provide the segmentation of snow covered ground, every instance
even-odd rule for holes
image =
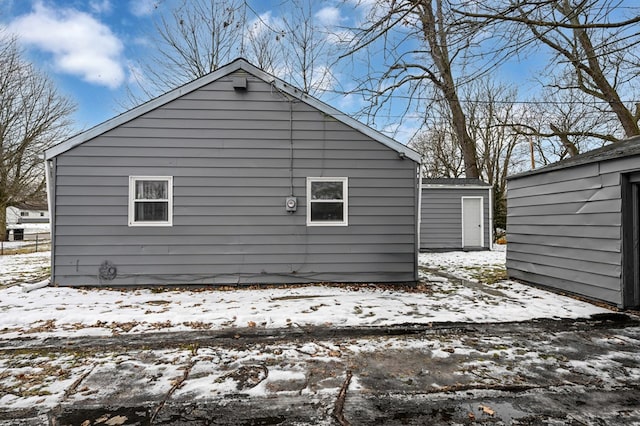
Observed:
[[[128,333],[252,327],[273,328],[316,326],[348,327],[359,326],[383,326],[408,323],[469,322],[494,322],[521,321],[537,318],[578,318],[608,311],[591,304],[503,279],[504,273],[505,251],[487,252],[460,252],[420,254],[420,262],[426,268],[420,272],[424,282],[415,289],[371,286],[340,286],[314,285],[279,288],[226,290],[220,289],[167,290],[149,289],[82,289],[47,287],[29,292],[24,291],[26,286],[14,285],[0,289],[0,337],[106,335]],[[18,281],[32,271],[45,272],[48,265],[47,253],[0,257],[3,284]],[[448,274],[466,278],[461,280],[442,277],[434,269],[442,269]]]
[[[167,398],[178,402],[216,399],[225,404],[238,395],[274,404],[281,395],[307,397],[325,408],[315,411],[328,413],[345,379],[345,370],[354,372],[348,388],[350,394],[402,395],[403,399],[441,393],[450,399],[453,391],[461,395],[509,387],[551,393],[550,402],[558,395],[589,395],[602,388],[616,396],[640,380],[640,328],[634,327],[612,331],[603,328],[574,333],[566,331],[549,332],[535,322],[514,326],[501,323],[539,318],[578,318],[611,311],[594,305],[504,279],[505,251],[420,254],[422,283],[416,288],[315,285],[260,289],[127,290],[109,289],[38,288],[19,283],[31,272],[46,273],[50,254],[0,256],[0,333],[0,342],[20,338],[37,338],[18,351],[0,351],[0,412],[37,407],[44,413],[57,405],[94,406],[156,405],[161,408]],[[470,333],[452,331],[413,335],[318,340],[313,338],[270,343],[238,341],[237,345],[176,344],[168,348],[99,348],[84,349],[37,347],[49,337],[115,336],[134,341],[143,333],[211,330],[304,328],[308,326],[343,328],[362,326],[385,326],[412,323],[428,324],[446,322],[491,323]],[[618,417],[620,408],[614,405],[589,411],[582,408],[572,416],[586,424]],[[625,407],[625,415],[640,419],[640,409]],[[334,424],[330,417],[324,418],[312,424]],[[524,416],[546,408],[533,406]],[[496,416],[513,414],[513,410],[503,414],[495,404]]]
[[[50,269],[50,263],[51,251],[45,251],[43,252],[0,256],[0,292],[5,291],[1,287],[13,284],[28,283],[37,280],[39,281],[44,279],[49,275]]]

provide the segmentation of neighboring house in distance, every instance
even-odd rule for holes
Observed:
[[[603,301],[625,308],[640,307],[640,137],[635,137],[532,171],[508,177],[507,207],[507,269],[510,277]]]
[[[420,238],[420,250],[425,251],[470,250],[482,250],[491,249],[493,240],[493,229],[492,206],[493,186],[478,179],[458,178],[449,178],[431,179],[423,178],[422,185]]]
[[[322,282],[413,282],[418,279],[417,270],[419,203],[419,154],[239,58],[210,74],[174,90],[45,151],[52,209],[52,283],[69,286],[96,285],[268,284]]]
[[[48,206],[44,203],[22,203],[15,206],[9,207],[6,210],[6,216],[7,226],[31,223],[49,223],[49,217]]]

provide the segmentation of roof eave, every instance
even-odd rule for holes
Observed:
[[[103,134],[119,126],[178,98],[186,94],[196,90],[229,74],[241,69],[268,83],[273,84],[281,91],[310,105],[337,120],[355,129],[399,153],[402,158],[408,158],[419,164],[421,163],[421,156],[410,148],[350,117],[321,101],[308,95],[294,87],[254,66],[243,59],[238,59],[209,74],[175,89],[121,114],[46,150],[44,154],[45,160],[49,160],[85,142]]]
[[[349,116],[323,102],[300,91],[281,80],[271,76],[277,88],[317,109],[348,126],[366,135],[419,164],[421,164],[421,158],[420,154],[403,144],[393,139]],[[258,72],[264,72],[256,68]],[[268,77],[270,75],[265,73]]]
[[[47,161],[79,145],[121,125],[135,118],[153,110],[184,95],[200,88],[224,76],[241,68],[241,61],[237,60],[209,74],[191,82],[185,84],[175,89],[131,109],[88,130],[78,134],[65,141],[46,150],[44,154]]]
[[[595,163],[609,161],[632,156],[636,156],[640,154],[637,148],[640,143],[640,136],[634,136],[614,143],[601,148],[586,152],[574,157],[544,166],[538,169],[530,170],[507,176],[507,180],[512,180],[532,176],[543,173],[557,171],[569,168],[578,167]],[[612,153],[611,151],[621,149],[621,152]],[[629,147],[633,148],[631,150],[625,149]],[[600,153],[604,148],[604,152]]]

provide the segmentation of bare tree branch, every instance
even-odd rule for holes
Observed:
[[[519,39],[524,29],[534,36],[539,45],[546,46],[554,55],[548,69],[549,79],[548,86],[570,91],[578,90],[592,98],[606,102],[610,115],[614,116],[626,137],[640,135],[639,116],[634,109],[636,105],[629,105],[622,100],[621,93],[637,94],[637,80],[640,74],[640,65],[636,60],[640,42],[640,34],[637,30],[637,24],[640,20],[640,8],[630,6],[623,11],[634,15],[627,19],[623,17],[618,0],[513,0],[506,7],[502,2],[492,1],[482,3],[477,11],[458,10],[469,19],[482,19],[489,22],[503,23],[505,34],[515,34],[513,41],[516,50],[525,48]],[[566,129],[554,135],[568,143],[565,136],[572,133]],[[598,104],[585,99],[585,105],[591,104],[594,110],[600,109]],[[605,133],[601,139],[608,140]],[[625,97],[633,100],[634,95]],[[576,152],[569,148],[568,153]],[[554,126],[556,130],[563,126]]]
[[[72,102],[58,93],[51,80],[23,59],[15,38],[0,32],[0,239],[5,239],[6,223],[6,208],[15,205],[44,198],[45,178],[41,156],[48,147],[65,139],[69,135],[70,127],[69,117],[75,108]]]

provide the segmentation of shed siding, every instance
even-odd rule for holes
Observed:
[[[397,152],[303,103],[293,102],[293,191],[299,202],[295,214],[286,213],[283,202],[290,193],[290,104],[266,82],[238,71],[249,78],[247,92],[234,92],[231,87],[232,74],[173,101],[78,146],[56,157],[55,282],[62,285],[101,285],[293,283],[328,281],[353,282],[407,282],[416,280],[415,244],[417,193],[416,162],[400,159]],[[132,176],[173,176],[174,211],[172,227],[127,227],[128,177]],[[306,177],[348,177],[349,226],[306,227]],[[98,269],[105,260],[117,266],[118,276],[112,281],[99,283]]]
[[[484,247],[489,249],[491,245],[490,203],[489,194],[490,187],[484,188],[466,188],[462,185],[458,188],[432,186],[434,187],[423,187],[422,192],[420,236],[420,249],[425,251],[434,250],[459,250],[463,248],[462,239],[462,197],[483,197]]]
[[[622,230],[620,172],[633,165],[627,160],[612,160],[606,162],[606,166],[596,163],[583,165],[515,178],[508,181],[508,225],[507,268],[510,277],[524,280],[616,304],[622,304],[621,282],[622,272]]]

